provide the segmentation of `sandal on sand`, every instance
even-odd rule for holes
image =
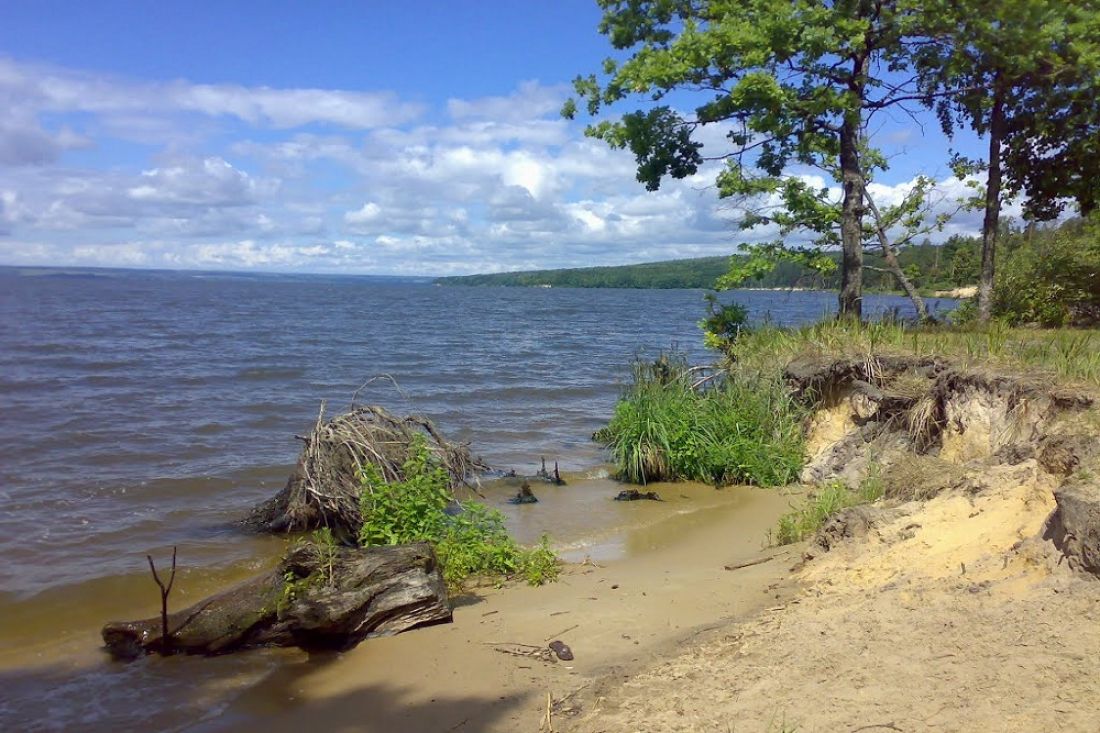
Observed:
[[[554,652],[558,659],[565,661],[570,661],[574,659],[573,654],[569,646],[559,640],[556,640],[549,643],[548,648]]]

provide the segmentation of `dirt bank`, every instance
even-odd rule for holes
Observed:
[[[887,499],[876,506],[849,511],[805,549],[807,561],[792,574],[802,589],[795,597],[749,621],[720,628],[673,655],[625,678],[606,679],[588,691],[584,712],[567,731],[1019,731],[1048,730],[1092,732],[1100,729],[1100,683],[1094,663],[1100,656],[1100,582],[1086,571],[1097,527],[1089,524],[1100,499],[1096,476],[1096,415],[1090,397],[1003,375],[954,373],[946,363],[846,363],[802,370],[801,388],[814,386],[818,412],[811,425],[808,479],[857,481],[874,464],[887,485]]]

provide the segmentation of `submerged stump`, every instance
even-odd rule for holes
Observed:
[[[367,637],[394,634],[423,625],[451,621],[451,609],[441,569],[430,544],[418,544],[364,548],[332,547],[325,553],[310,545],[295,547],[275,570],[247,581],[168,616],[169,640],[163,639],[160,616],[137,621],[108,623],[101,632],[106,647],[114,658],[130,659],[149,653],[179,653],[213,655],[262,646],[299,646],[305,648],[350,648]]]

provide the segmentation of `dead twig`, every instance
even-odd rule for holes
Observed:
[[[151,554],[146,556],[154,579],[160,591],[161,601],[161,617],[162,633],[160,649],[162,654],[168,654],[172,646],[168,623],[168,598],[173,586],[176,575],[177,563],[177,547],[174,545],[171,566],[171,572],[167,585],[163,582],[158,573]]]
[[[579,627],[580,624],[575,624],[561,631],[546,638],[547,643],[548,642],[554,639],[562,636],[566,633]]]

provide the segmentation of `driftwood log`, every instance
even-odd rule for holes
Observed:
[[[108,623],[101,632],[107,649],[115,658],[126,659],[166,650],[178,653],[214,655],[261,646],[299,646],[305,648],[349,648],[366,637],[395,634],[422,625],[451,621],[451,610],[442,574],[431,545],[421,544],[365,548],[332,547],[328,555],[320,555],[315,547],[306,545],[293,548],[278,568],[168,616],[169,640],[163,639],[160,617],[130,622]]]

